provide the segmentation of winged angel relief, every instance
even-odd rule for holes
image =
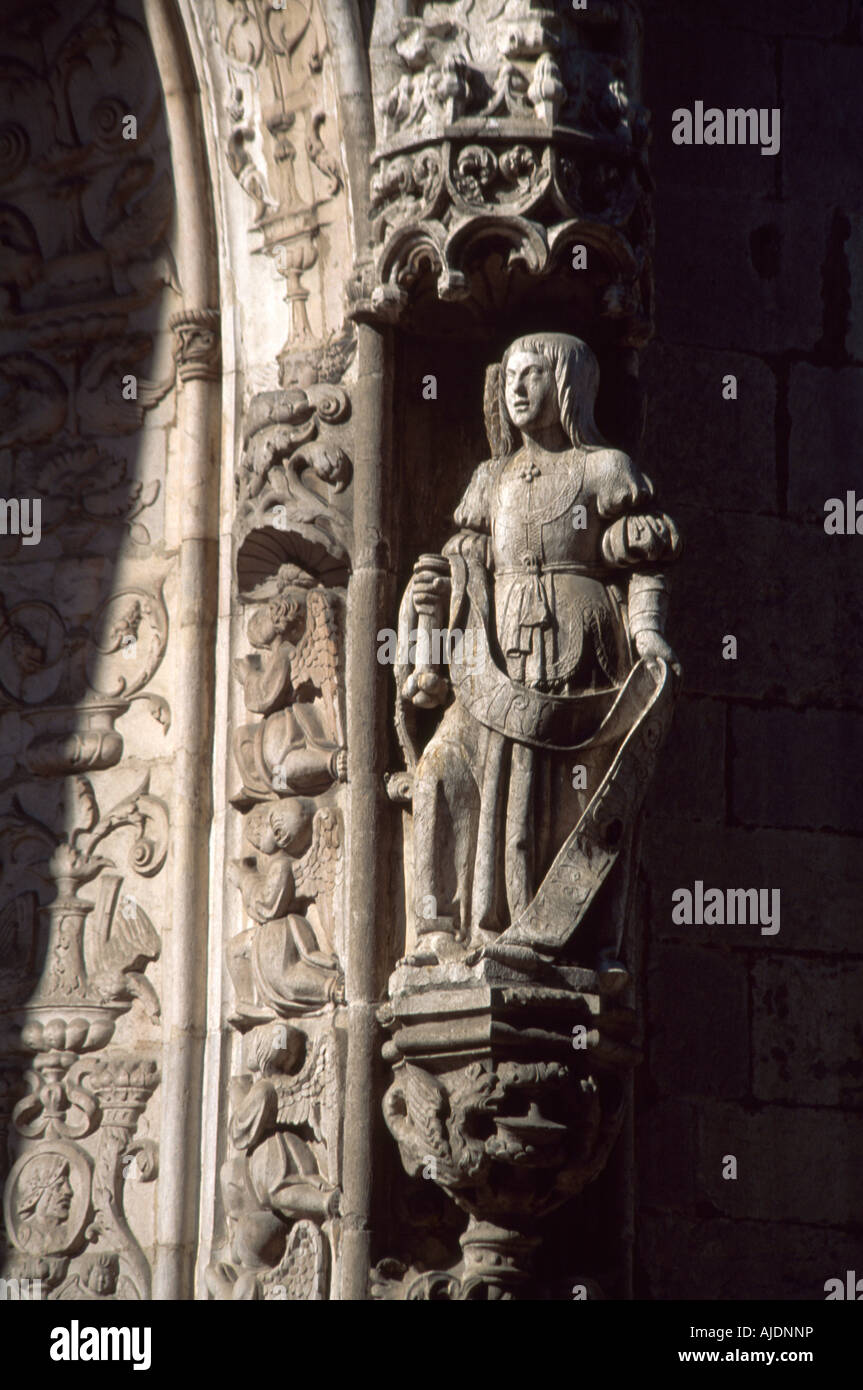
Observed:
[[[454,517],[459,528],[439,557],[421,556],[401,605],[400,633],[432,625],[464,634],[451,648],[448,669],[398,664],[398,725],[413,786],[412,891],[416,966],[465,955],[469,964],[482,956],[531,970],[553,960],[596,968],[610,993],[629,979],[620,958],[637,815],[670,715],[680,667],[663,634],[668,597],[665,567],[681,549],[676,525],[654,503],[654,487],[625,453],[606,445],[593,420],[600,372],[594,353],[577,337],[540,333],[517,339],[487,374],[485,416],[493,456],[478,465]],[[422,746],[415,708],[447,707],[432,737]]]
[[[344,775],[344,739],[338,693],[336,617],[326,591],[309,587],[311,580],[294,566],[285,565],[280,573],[278,592],[253,614],[246,631],[257,652],[234,663],[243,686],[246,708],[267,717],[238,729],[234,747],[244,783],[240,801],[253,803],[245,822],[246,855],[232,864],[232,876],[241,892],[247,915],[256,925],[231,940],[229,963],[238,998],[238,1015],[250,1023],[305,1012],[340,997],[341,978],[334,948],[333,898],[337,888],[340,840],[339,818],[335,807],[318,806],[314,799]]]

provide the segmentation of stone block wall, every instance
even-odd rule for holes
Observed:
[[[645,978],[646,1060],[637,1081],[636,1297],[647,1299],[823,1299],[825,1281],[860,1265],[863,1170],[860,898],[863,770],[863,538],[824,533],[824,501],[861,485],[858,436],[863,403],[861,215],[863,172],[855,126],[863,54],[860,7],[850,1],[700,4],[646,0],[644,98],[654,117],[657,333],[641,364],[649,409],[641,459],[687,539],[672,601],[672,638],[685,669],[685,691],[647,808],[643,860],[650,899]],[[750,147],[675,146],[671,138],[673,110],[704,106],[781,108],[781,147],[775,157]],[[674,925],[671,894],[700,880],[707,887],[780,890],[780,931],[766,936],[757,925]],[[737,400],[723,399],[723,377],[736,376]],[[737,638],[737,659],[722,658],[727,636]]]

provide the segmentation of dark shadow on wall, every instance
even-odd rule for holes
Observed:
[[[96,1237],[83,1231],[90,1200],[86,1161],[72,1143],[93,1129],[92,1105],[71,1079],[71,1067],[110,1040],[117,1019],[137,1000],[155,1019],[159,1002],[145,971],[161,950],[158,932],[122,879],[128,850],[141,875],[161,867],[164,807],[142,781],[122,798],[108,773],[124,754],[123,719],[139,698],[165,728],[170,717],[166,701],[144,690],[166,651],[167,617],[158,581],[141,583],[127,566],[152,558],[149,574],[161,571],[164,455],[147,447],[146,419],[172,389],[173,365],[164,326],[176,272],[169,244],[174,214],[174,194],[160,86],[139,0],[3,2],[0,11],[0,500],[0,786],[0,1181],[13,1167],[3,1272],[43,1280],[43,1295],[68,1277],[70,1261]],[[111,1237],[103,1232],[80,1277],[115,1283],[118,1297],[142,1296],[143,1257],[97,1259]],[[41,1140],[21,1158],[22,1141]]]
[[[863,1162],[863,1036],[860,1025],[863,957],[860,935],[863,732],[863,539],[825,531],[825,502],[859,486],[858,446],[863,398],[860,209],[863,198],[863,166],[853,132],[862,61],[858,6],[835,0],[818,4],[728,0],[720,4],[645,0],[645,101],[653,113],[652,170],[655,178],[657,335],[642,361],[648,408],[643,467],[662,481],[667,507],[680,523],[687,549],[672,598],[672,638],[685,666],[685,689],[648,803],[644,861],[650,889],[646,998],[646,1060],[637,1080],[638,1207],[636,1296],[645,1299],[822,1299],[826,1281],[859,1266]],[[695,104],[782,111],[780,152],[762,156],[758,147],[674,145],[671,113]],[[779,891],[779,931],[763,932],[761,923],[673,923],[672,893],[709,887]]]

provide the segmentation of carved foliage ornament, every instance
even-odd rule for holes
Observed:
[[[11,1117],[15,1133],[29,1143],[10,1171],[4,1197],[6,1226],[12,1249],[10,1273],[44,1280],[50,1297],[74,1297],[73,1289],[90,1289],[83,1297],[148,1298],[150,1268],[123,1214],[123,1183],[128,1180],[150,1181],[156,1174],[155,1147],[149,1139],[135,1139],[139,1119],[159,1079],[155,1062],[141,1057],[90,1058],[111,1040],[116,1020],[137,998],[153,1021],[159,1017],[159,999],[144,972],[160,953],[160,938],[145,910],[101,847],[118,830],[134,831],[129,858],[136,873],[146,878],[159,872],[167,852],[167,807],[149,792],[147,781],[102,817],[89,781],[80,777],[73,783],[74,805],[62,819],[74,828],[61,834],[29,813],[16,798],[13,812],[0,821],[5,863],[42,873],[46,853],[54,897],[39,910],[34,892],[22,893],[3,910],[0,932],[5,940],[2,1025],[7,1039],[18,1033],[18,1050],[34,1055],[23,1079],[28,1091],[13,1106]],[[36,975],[41,920],[45,921],[44,962]],[[82,886],[97,881],[96,899],[79,896]],[[95,1160],[80,1143],[97,1133]]]
[[[553,11],[524,0],[505,5],[498,0],[449,4],[423,3],[417,15],[396,20],[383,10],[376,19],[372,66],[378,141],[370,183],[375,247],[373,273],[354,288],[355,314],[397,319],[409,306],[415,282],[430,272],[441,298],[465,300],[477,312],[489,312],[470,276],[483,251],[508,244],[507,276],[520,266],[531,276],[566,275],[573,246],[587,245],[589,280],[595,283],[600,315],[623,320],[618,329],[635,344],[644,337],[650,287],[644,276],[650,230],[647,204],[646,113],[628,95],[632,56],[625,4],[590,6],[590,12]]]
[[[95,440],[132,434],[172,383],[148,383],[139,370],[153,347],[151,332],[130,329],[130,322],[168,286],[176,288],[176,274],[166,238],[174,210],[158,84],[145,31],[132,19],[107,4],[93,6],[84,24],[53,13],[47,18],[53,57],[49,70],[43,45],[45,16],[21,12],[6,27],[8,61],[0,85],[4,140],[0,168],[5,244],[10,248],[0,272],[0,325],[20,343],[0,358],[0,446],[29,451],[20,457],[22,494],[32,487],[34,471],[55,469],[55,459],[64,459],[60,478],[45,478],[46,526],[63,539],[68,514],[128,525],[156,496],[135,483],[124,454],[101,445],[100,473],[93,467]],[[38,167],[46,197],[35,203],[27,185],[28,170]],[[135,139],[125,139],[127,113],[135,113]],[[136,374],[136,393],[121,390],[126,373]],[[74,474],[89,469],[89,484],[76,486]],[[72,554],[81,541],[69,537]],[[145,531],[133,537],[146,544]]]
[[[288,308],[288,335],[280,356],[282,385],[289,383],[291,351],[309,346],[315,339],[307,308],[310,291],[303,276],[316,264],[322,222],[318,210],[343,192],[343,174],[335,152],[337,131],[328,114],[323,70],[328,46],[322,15],[313,0],[286,0],[276,9],[270,0],[218,0],[216,30],[224,59],[228,87],[226,153],[229,169],[252,204],[253,249],[271,256],[285,283],[285,298]]]

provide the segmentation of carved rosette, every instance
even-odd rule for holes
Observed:
[[[242,852],[228,870],[241,910],[240,928],[228,943],[227,962],[235,993],[230,1022],[242,1039],[229,1097],[230,1156],[222,1167],[221,1186],[229,1239],[207,1270],[207,1290],[216,1299],[313,1300],[328,1299],[336,1270],[344,1075],[344,821],[342,788],[346,775],[344,696],[344,620],[351,547],[349,434],[350,398],[343,386],[314,382],[254,397],[246,416],[234,532],[238,619],[246,652],[232,662],[248,719],[232,734],[237,780],[232,802],[242,820]]]
[[[377,139],[371,178],[371,207],[374,229],[373,265],[354,284],[354,312],[359,319],[400,320],[430,280],[439,299],[463,301],[474,315],[485,316],[493,309],[479,269],[488,255],[503,255],[501,273],[510,281],[554,278],[559,293],[566,284],[582,318],[605,323],[609,337],[623,345],[640,345],[648,335],[651,310],[648,252],[651,234],[646,157],[648,119],[633,93],[636,67],[634,10],[627,0],[617,0],[577,12],[527,0],[503,7],[494,0],[446,5],[420,4],[409,18],[381,11],[374,25],[372,67]],[[574,269],[573,248],[585,247],[586,265]]]

